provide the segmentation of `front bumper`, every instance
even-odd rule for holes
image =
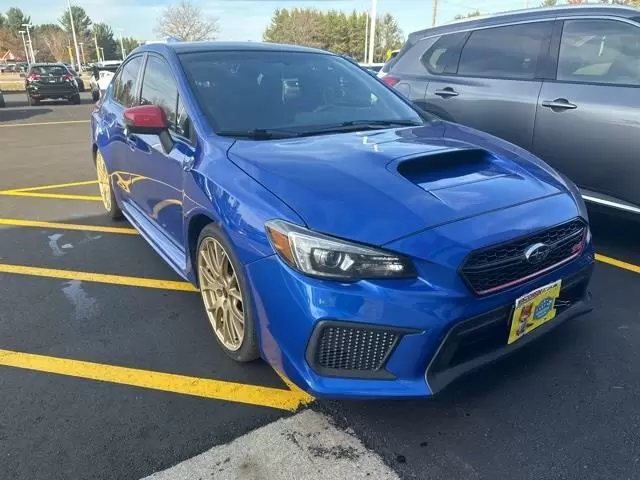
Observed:
[[[502,293],[480,298],[463,289],[457,290],[437,288],[423,280],[392,280],[343,284],[310,278],[293,271],[275,256],[262,259],[247,265],[247,274],[254,298],[262,355],[273,366],[284,373],[297,385],[317,397],[336,398],[389,398],[428,397],[441,390],[456,379],[469,372],[505,356],[540,337],[561,323],[590,311],[588,289],[594,260],[592,246],[588,244],[580,257],[561,267],[530,282]],[[556,318],[511,345],[507,345],[506,336],[512,306],[516,298],[559,278],[563,279],[562,300],[571,300],[566,308],[560,309]],[[363,375],[346,369],[344,376],[317,367],[317,330],[323,326],[336,324],[336,328],[326,342],[336,344],[353,341],[357,352],[353,357],[332,357],[329,362],[354,366],[373,338],[384,344],[386,338],[374,337],[377,331],[389,331],[399,333],[389,352],[374,358],[384,358],[382,369]],[[351,335],[339,329],[345,325],[360,328]],[[462,342],[471,339],[470,331],[479,334],[476,342]],[[470,354],[470,343],[475,343],[476,353]]]

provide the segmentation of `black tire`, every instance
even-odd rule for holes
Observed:
[[[123,214],[120,208],[114,193],[112,178],[108,175],[108,195],[110,200],[108,203],[103,196],[103,205],[109,218],[113,220],[119,220],[123,219]],[[95,155],[94,161],[100,186],[100,193],[102,198],[103,193],[100,183],[99,162],[102,162],[105,170],[108,174],[108,170],[106,169],[106,165],[102,156],[98,150]]]
[[[32,98],[30,95],[27,95],[28,99],[28,105],[31,106],[36,106],[40,105],[40,101],[41,100]]]
[[[232,266],[242,293],[242,297],[244,320],[244,337],[240,348],[234,351],[227,348],[220,340],[214,330],[213,334],[218,344],[227,356],[238,362],[250,362],[260,358],[257,336],[255,318],[253,311],[253,300],[241,265],[226,236],[216,224],[212,223],[204,227],[199,236],[196,251],[196,277],[198,274],[198,270],[201,261],[199,253],[203,241],[207,238],[212,238],[218,242],[223,248],[229,259]]]
[[[0,95],[0,108],[5,108],[6,106],[6,104],[3,96]]]
[[[96,91],[92,89],[92,98],[94,102],[97,102],[99,100],[100,96],[99,92]]]
[[[69,103],[77,105],[81,104],[81,98],[79,94],[76,94],[69,98]]]

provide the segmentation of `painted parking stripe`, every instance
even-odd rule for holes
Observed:
[[[113,227],[79,224],[75,224],[56,222],[25,220],[9,218],[0,218],[0,225],[23,227],[31,227],[47,229],[73,230],[80,231],[120,234],[137,235],[139,234],[134,228],[126,227]]]
[[[79,186],[98,184],[98,180],[90,180],[86,181],[82,181],[66,183],[45,185],[25,188],[11,189],[6,191],[15,192],[25,192],[30,191],[49,190],[61,188],[65,188]]]
[[[636,273],[640,273],[640,266],[619,260],[599,254],[596,254],[596,260],[601,262],[623,269]]]
[[[66,121],[40,122],[24,123],[4,124],[0,125],[0,128],[25,127],[38,126],[54,125],[71,124],[85,124],[91,122],[88,120],[68,120]]]
[[[154,279],[141,277],[125,276],[78,271],[45,268],[21,265],[4,264],[0,264],[0,273],[5,273],[49,278],[82,281],[116,285],[159,289],[179,291],[194,292],[199,291],[189,282]]]
[[[100,196],[79,195],[73,194],[62,194],[50,193],[34,192],[12,191],[1,191],[0,195],[10,196],[25,197],[41,198],[58,199],[73,200],[82,201],[96,201],[101,202],[102,200]]]
[[[219,400],[223,400],[292,411],[311,401],[312,397],[299,390],[289,390],[210,379],[96,363],[6,350],[0,350],[0,365],[79,378],[125,385]]]

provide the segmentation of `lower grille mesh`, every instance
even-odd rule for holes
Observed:
[[[386,330],[352,327],[347,327],[331,325],[323,328],[318,341],[316,353],[316,361],[318,366],[329,369],[340,370],[375,371],[381,369],[388,355],[395,345],[399,338],[398,334]]]

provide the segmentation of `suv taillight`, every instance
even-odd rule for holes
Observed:
[[[72,74],[66,73],[68,74],[64,74],[63,77],[65,79],[70,79],[74,78]]]
[[[35,80],[40,78],[40,75],[38,74],[32,73],[26,78],[29,80]]]
[[[385,76],[381,78],[382,82],[386,84],[386,85],[390,87],[394,87],[400,80],[400,79],[394,76],[390,75],[385,75]]]

